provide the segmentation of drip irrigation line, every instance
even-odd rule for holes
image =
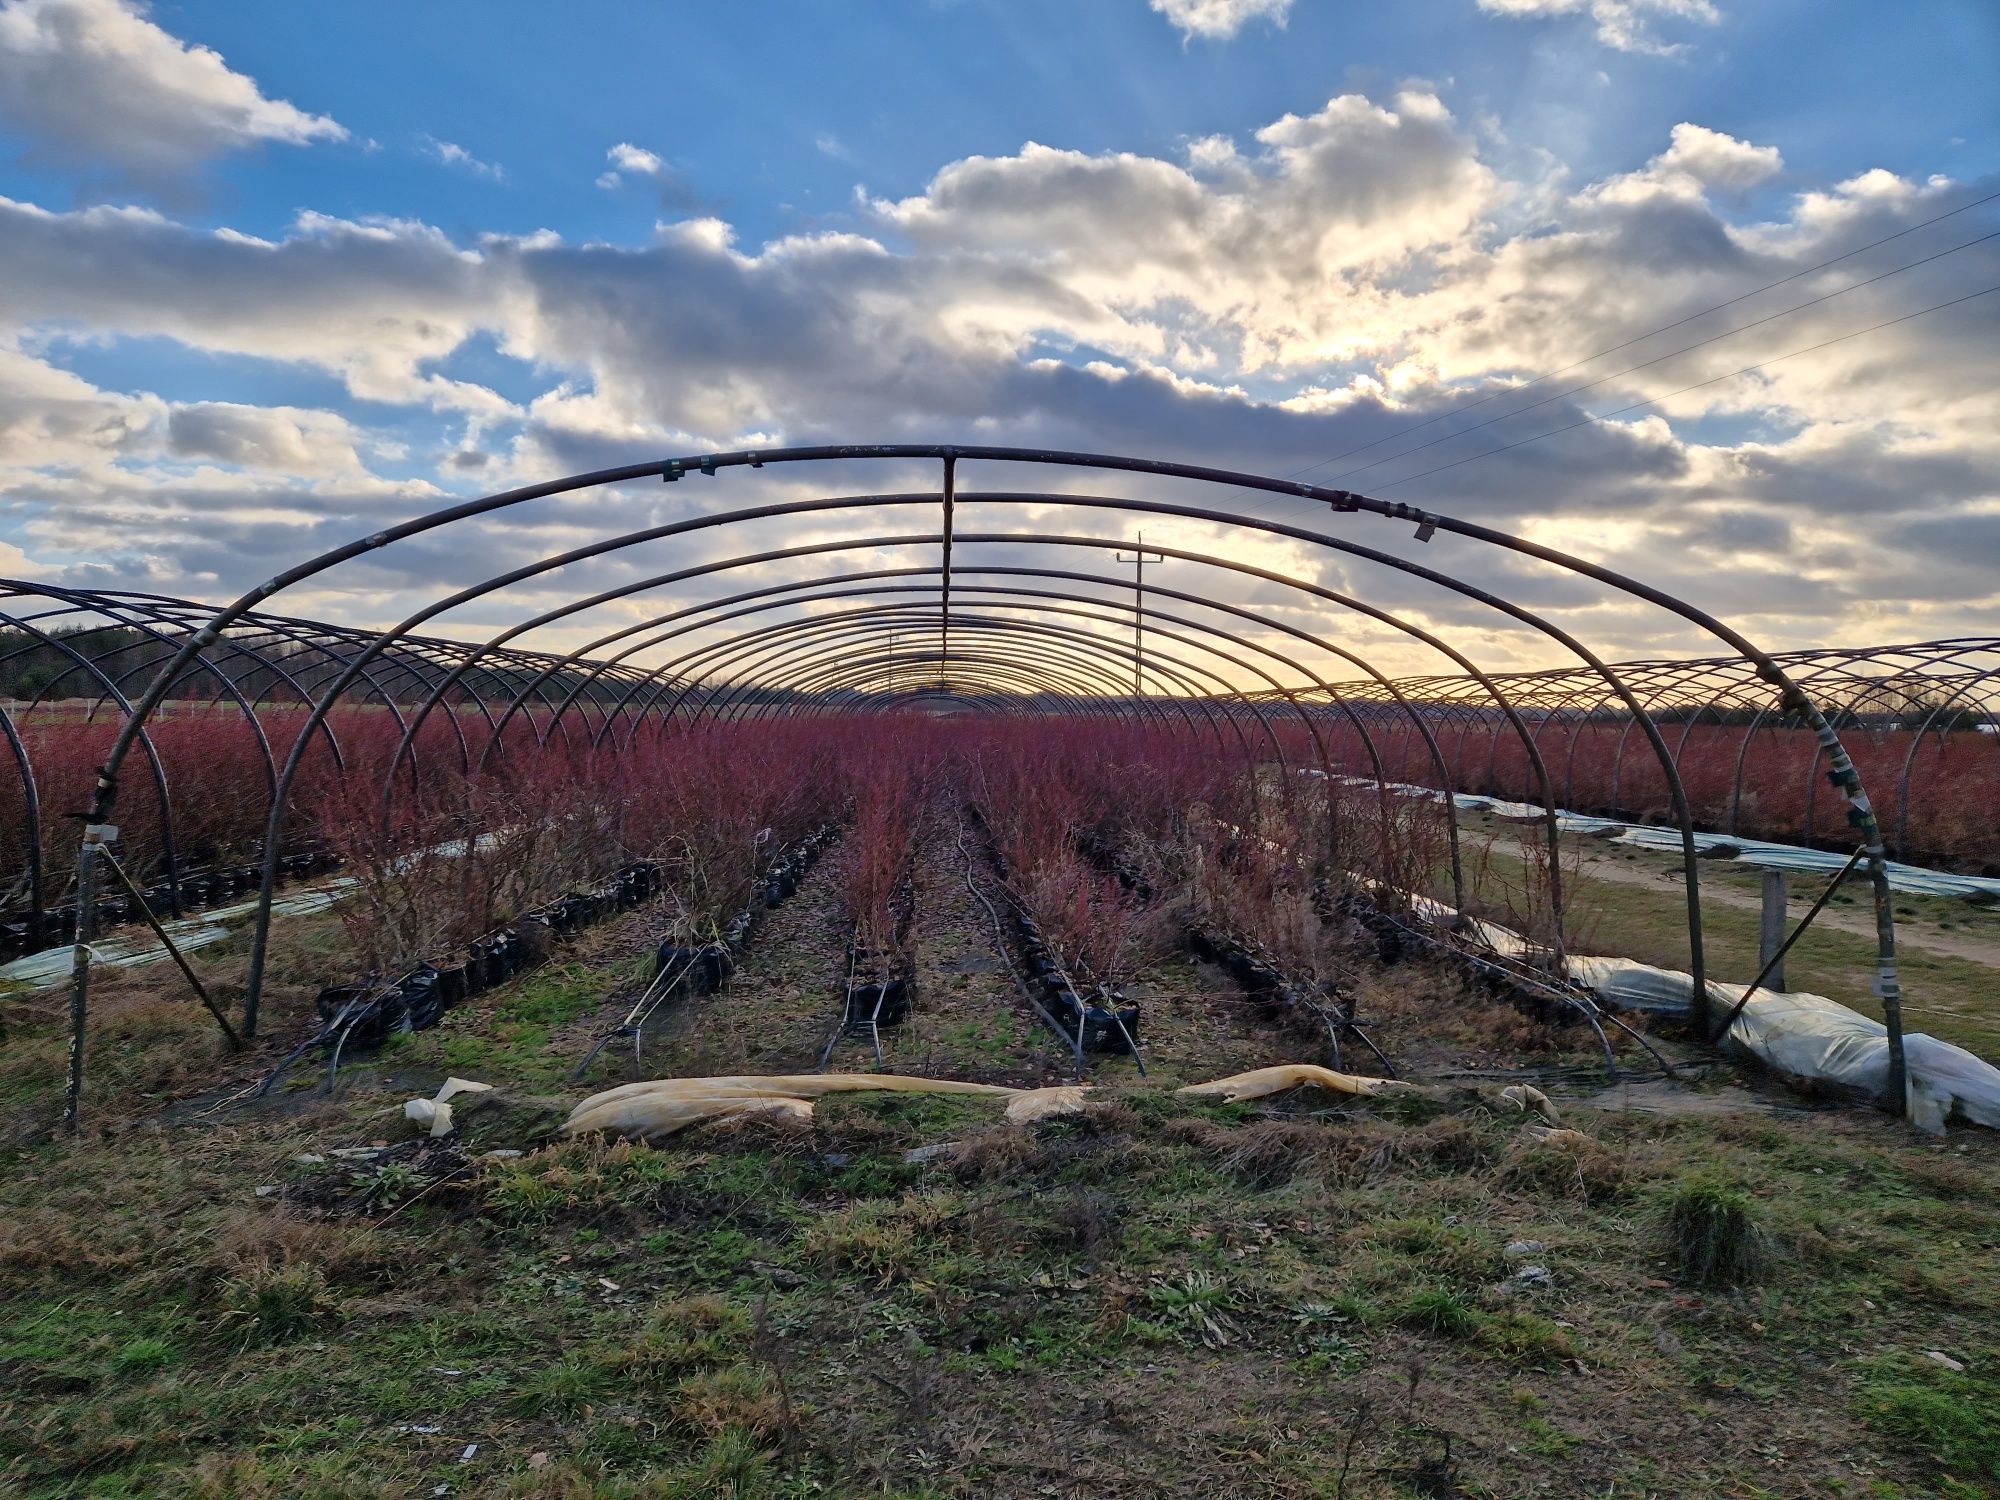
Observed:
[[[835,1049],[846,1036],[859,1029],[852,1020],[852,1001],[855,985],[859,929],[858,924],[848,946],[847,969],[843,987],[841,1006],[833,1031],[820,1055],[816,1071],[825,1072]],[[877,1064],[882,1065],[886,1061],[881,1044],[880,1027],[881,1010],[887,999],[886,981],[878,989],[874,1006],[867,1023]]]
[[[643,991],[620,1025],[597,1038],[572,1075],[573,1081],[581,1080],[603,1048],[616,1039],[628,1035],[633,1038],[635,1051],[635,1068],[641,1068],[640,1039],[646,1022],[671,991],[693,968],[698,958],[708,945],[690,950],[679,969],[671,972],[664,966]]]
[[[820,1054],[816,1070],[823,1073],[826,1069],[833,1051],[848,1028],[849,1014],[855,969],[856,955],[854,943],[849,941],[841,1009],[836,1018],[832,1032]],[[879,1061],[879,1040],[877,1049]]]
[[[343,1028],[357,1024],[367,1009],[383,1000],[403,982],[400,977],[372,991],[354,996],[344,1003],[336,1013],[277,1063],[249,1096],[252,1100],[265,1097],[287,1069],[315,1047],[324,1044]]]
[[[1505,395],[1517,394],[1599,359],[1727,308],[1958,215],[2000,199],[2000,191],[1985,196],[1891,234],[1765,284],[1737,296],[1632,337],[1536,377],[1522,385],[1488,393],[1450,411],[1440,413],[1293,472],[1285,477],[1296,478],[1406,435],[1467,412]]]
[[[1149,1076],[1139,1044],[1126,1026],[1116,1004],[1106,1004],[1104,1008],[1123,1037],[1136,1065],[1141,1079]],[[1103,987],[1092,982],[1097,991],[1100,1002],[1106,998]],[[1081,1032],[1083,1017],[1079,1015],[1079,1032]]]
[[[1100,1006],[1109,1016],[1125,1040],[1142,1078],[1148,1076],[1140,1048],[1119,1014],[1119,1006],[1109,1001],[1109,993],[1105,985],[1093,975],[1088,982]],[[1067,990],[1078,1001],[1077,1044],[1080,1056],[1084,1037],[1086,1016],[1083,991],[1076,983],[1069,970],[1062,964],[1053,947],[1046,944],[1056,973],[1063,982]],[[1028,904],[1003,877],[1000,883],[1014,901],[1025,911]]]
[[[965,840],[964,822],[961,816],[957,829],[956,842],[966,862],[964,882],[969,892],[985,907],[995,931],[996,948],[1002,958],[1019,993],[1056,1034],[1072,1044],[1074,1059],[1073,1077],[1080,1080],[1083,1075],[1083,1030],[1080,1017],[1077,1035],[1073,1039],[1053,1014],[1045,1007],[1021,978],[1007,945],[1004,926],[996,906],[977,886],[973,879],[973,859]]]
[[[1302,978],[1287,970],[1268,949],[1245,938],[1230,938],[1248,953],[1260,959],[1268,970],[1277,975],[1299,1004],[1326,1028],[1336,1070],[1345,1071],[1340,1033],[1349,1030],[1377,1058],[1386,1076],[1393,1079],[1399,1076],[1389,1058],[1353,1017],[1351,1001],[1345,1006],[1335,1001],[1315,974]],[[1237,994],[1199,997],[1249,1005],[1270,1006],[1275,990],[1262,999],[1239,980]],[[1225,931],[1220,928],[1209,928],[1214,932]]]
[[[664,966],[642,992],[620,1024],[597,1037],[572,1075],[572,1080],[581,1080],[603,1048],[621,1037],[630,1035],[634,1044],[634,1069],[643,1072],[642,1044],[645,1027],[657,1010],[672,996],[674,990],[713,949],[728,952],[728,943],[712,925],[710,938],[685,949],[677,970]],[[815,859],[830,825],[823,823],[804,836],[782,847],[765,867],[764,877],[809,846]],[[753,900],[759,877],[753,864],[750,885]]]
[[[1532,979],[1506,964],[1446,942],[1401,920],[1391,913],[1371,903],[1371,910],[1377,918],[1431,948],[1441,950],[1475,967],[1499,977],[1529,993],[1573,1008],[1588,1022],[1597,1036],[1606,1059],[1606,1068],[1612,1083],[1620,1081],[1619,1067],[1601,1021],[1608,1021],[1635,1039],[1670,1074],[1673,1069],[1644,1036],[1598,1006],[1595,1000],[1566,991],[1547,981]]]
[[[1594,1066],[1551,1064],[1518,1068],[1464,1068],[1436,1070],[1427,1075],[1435,1081],[1536,1082],[1548,1084],[1596,1084],[1601,1078],[1601,1072]],[[1669,1076],[1655,1070],[1628,1070],[1624,1082],[1640,1081]]]

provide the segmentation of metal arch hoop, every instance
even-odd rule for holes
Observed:
[[[1328,505],[1337,512],[1415,522],[1423,535],[1444,531],[1527,555],[1669,611],[1723,641],[1777,694],[1784,709],[1812,729],[1862,838],[1876,895],[1878,970],[1891,1047],[1892,1084],[1900,1087],[1902,1076],[1900,1010],[1895,975],[1894,939],[1880,830],[1853,764],[1832,725],[1782,663],[1706,612],[1609,569],[1488,527],[1345,491],[1200,466],[1102,455],[982,446],[906,445],[830,446],[710,454],[610,469],[469,501],[375,534],[302,563],[208,617],[136,702],[124,705],[125,719],[98,781],[91,822],[103,825],[116,805],[118,775],[124,760],[180,670],[264,600],[301,580],[410,536],[511,505],[600,485],[732,467],[858,459],[942,461],[948,474],[943,492],[924,497],[951,510],[957,465],[968,460],[1055,465],[1176,479],[1283,495]],[[1239,515],[1159,502],[1105,501],[1107,505],[1153,513],[1214,518],[1369,557],[1474,598],[1481,594],[1460,581],[1326,536]],[[1470,672],[1522,735],[1549,804],[1554,796],[1534,738],[1496,677]],[[325,711],[385,648],[371,645],[347,664],[313,710],[300,742],[325,723]],[[1578,655],[1609,683],[1664,756],[1656,725],[1617,671],[1578,646]],[[1496,595],[1480,599],[1570,645],[1562,633]],[[950,571],[940,597],[940,654],[949,654]],[[404,623],[375,642],[400,642],[435,609]],[[1101,539],[1027,537],[1007,539],[1098,546]],[[1699,948],[1699,915],[1691,882],[1690,943]],[[981,540],[948,524],[942,543]],[[79,959],[76,1005],[80,1011],[88,957]],[[1037,497],[1037,504],[1077,503],[1075,497],[1060,493]],[[482,695],[471,695],[489,724],[489,746],[494,723]],[[552,730],[568,737],[567,723],[558,714],[549,719]],[[730,520],[777,512],[764,508],[732,515]],[[957,492],[958,503],[975,503],[974,495]],[[1677,781],[1670,755],[1662,769]],[[513,581],[505,575],[482,593]]]

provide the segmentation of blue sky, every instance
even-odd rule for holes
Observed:
[[[14,291],[0,291],[0,561],[15,571],[210,593],[234,586],[245,546],[286,548],[500,482],[711,442],[986,432],[1104,447],[1165,447],[1285,473],[2000,191],[2000,10],[1983,0],[1813,4],[1797,0],[1455,0],[1379,7],[1321,0],[794,0],[765,4],[136,4],[123,0],[0,0],[0,243]],[[1976,571],[1928,598],[1924,554],[1872,558],[1861,521],[1891,496],[1956,565],[2000,551],[2000,502],[1977,394],[1996,297],[1727,381],[1726,372],[2000,283],[1992,245],[1970,247],[1745,336],[1628,376],[1621,364],[1679,347],[1668,335],[1578,373],[1604,385],[1490,435],[1535,439],[1516,451],[1389,491],[1568,533],[1583,514],[1596,546],[1757,600],[1770,633],[1796,643],[1862,627],[1924,634],[1992,617],[1995,593]],[[1993,204],[1911,234],[1837,273],[1855,280],[2000,227]],[[1744,514],[1792,549],[1713,565],[1702,538],[1744,535]],[[1729,314],[1738,323],[1845,282],[1820,272]],[[1388,483],[1472,450],[1461,443],[1372,469],[1355,484]],[[1544,442],[1533,429],[1657,398],[1660,406]],[[1679,343],[1733,326],[1692,323]]]
[[[1777,0],[1726,10],[1714,25],[1662,16],[1652,29],[1687,52],[1668,57],[1601,46],[1587,13],[1525,22],[1479,12],[1464,0],[1369,6],[1298,1],[1283,28],[1253,19],[1229,39],[1186,37],[1138,0],[783,0],[746,6],[586,1],[557,6],[442,0],[415,5],[303,0],[283,5],[160,4],[152,16],[177,37],[215,49],[273,96],[338,120],[359,139],[337,150],[240,156],[217,164],[203,221],[271,234],[306,207],[330,214],[414,216],[461,235],[555,227],[571,238],[643,236],[660,206],[656,196],[594,189],[609,144],[627,140],[662,155],[680,174],[687,205],[727,217],[748,241],[848,219],[854,185],[898,198],[918,191],[947,160],[1010,153],[1029,140],[1084,150],[1170,155],[1189,137],[1248,134],[1282,113],[1313,111],[1334,94],[1432,80],[1462,118],[1492,117],[1518,152],[1550,151],[1584,180],[1639,166],[1685,118],[1748,140],[1779,140],[1798,183],[1876,165],[1906,175],[1979,176],[2000,166],[2000,104],[1978,58],[2000,65],[2000,9],[1972,0],[1915,0],[1905,5]],[[0,191],[42,203],[72,201],[76,175],[24,167],[15,129]],[[436,160],[432,141],[449,141],[506,172],[502,182]]]

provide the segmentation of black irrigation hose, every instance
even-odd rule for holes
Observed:
[[[1108,991],[1102,981],[1092,978],[1089,986],[1095,991],[1097,1007],[1106,1014],[1121,1036],[1142,1078],[1149,1076],[1141,1049],[1136,1038],[1127,1027],[1121,1015],[1116,991]],[[1078,1006],[1077,1033],[1075,1044],[1078,1054],[1078,1076],[1081,1076],[1081,1055],[1087,1015],[1082,992],[1058,962],[1055,968],[1068,993],[1076,998]],[[1138,879],[1115,867],[1113,872],[1122,883],[1146,900],[1150,900],[1150,889],[1140,893]],[[1026,902],[1002,876],[1000,883],[1019,909],[1026,911]],[[1082,836],[1078,834],[1077,841],[1086,858],[1096,858]],[[1068,1039],[1068,1031],[1051,1019],[1059,1033]],[[1050,950],[1052,961],[1055,954]]]
[[[580,1081],[605,1047],[614,1041],[630,1035],[634,1043],[634,1069],[643,1069],[642,1043],[645,1025],[710,950],[738,948],[746,941],[755,917],[755,908],[746,908],[732,919],[726,930],[741,933],[735,942],[721,937],[688,949],[679,969],[670,978],[664,965],[642,992],[619,1025],[597,1036],[571,1076],[573,1081]],[[759,880],[768,881],[789,862],[797,866],[789,875],[795,889],[826,846],[836,840],[838,824],[824,823],[780,851],[752,883],[753,895]],[[790,898],[787,892],[779,900]]]
[[[432,980],[430,1020],[412,1022],[407,1001],[399,1017],[403,1030],[429,1029],[450,1005],[514,979],[530,967],[525,944],[511,922],[465,944],[468,961],[458,969],[468,974],[495,954],[511,953],[521,960],[511,968],[513,958],[504,959],[502,972],[493,980],[479,979],[477,988],[461,991],[456,1000],[445,997],[440,969],[421,963],[387,983],[364,983],[318,1028],[274,1066],[250,1098],[264,1098],[288,1069],[314,1048],[331,1043],[326,1091],[333,1092],[341,1058],[356,1028],[380,1018],[383,1005],[428,972]],[[582,902],[587,912],[576,925],[586,925],[633,909],[647,898],[647,885],[658,873],[651,861],[638,861],[609,875],[589,892],[579,892],[536,907],[516,919],[520,923],[539,922],[548,926],[552,936],[568,933],[549,915],[570,902]],[[338,987],[322,991],[321,1002],[338,991]]]
[[[262,1082],[249,1096],[253,1100],[265,1097],[287,1069],[314,1048],[336,1038],[332,1057],[335,1070],[348,1033],[365,1018],[370,1011],[398,989],[408,975],[404,975],[365,996],[358,995],[345,1002],[337,1012],[276,1064]],[[329,1069],[328,1092],[333,1085],[333,1069]]]
[[[966,862],[964,882],[968,890],[986,909],[994,927],[996,948],[1002,958],[1019,993],[1054,1032],[1073,1045],[1073,1077],[1080,1080],[1083,1075],[1083,1029],[1080,1017],[1076,1036],[1072,1039],[1065,1027],[1040,1001],[1026,984],[1015,966],[1007,943],[1004,924],[994,903],[978,888],[973,879],[973,858],[966,844],[964,823],[961,816],[956,835],[958,847]]]
[[[1594,1064],[1553,1064],[1509,1069],[1503,1068],[1478,1069],[1470,1068],[1438,1070],[1427,1075],[1433,1081],[1448,1082],[1472,1081],[1493,1083],[1530,1082],[1543,1087],[1562,1085],[1596,1085],[1602,1082],[1602,1071]],[[1626,1082],[1661,1076],[1649,1070],[1642,1073],[1628,1070]]]
[[[877,978],[862,983],[872,983],[876,989],[875,1003],[865,1022],[878,1066],[886,1062],[880,1038],[884,1012],[896,984],[904,985],[900,1010],[887,1023],[898,1024],[907,1017],[915,991],[914,969],[904,964],[905,972],[897,974],[898,949],[907,955],[910,930],[915,918],[914,866],[916,849],[913,839],[903,864],[903,875],[890,897],[891,938],[888,950],[868,950],[873,957],[890,959],[888,967],[877,971]],[[860,922],[855,921],[847,944],[847,969],[842,988],[841,1006],[832,1032],[819,1057],[816,1071],[824,1072],[840,1042],[863,1026],[854,1019],[853,1001],[859,960],[862,955]],[[916,791],[920,798],[928,795],[928,782],[919,780]]]
[[[1141,1077],[1149,1076],[1137,1040],[1126,1027],[1113,996],[1117,993],[1108,990],[1101,982],[1093,978],[1088,983],[1095,993],[1097,1008],[1103,1011],[1117,1028],[1137,1066]],[[1078,1009],[1076,1045],[1080,1056],[1086,1031],[1085,1023],[1088,1017],[1083,991],[1077,986],[1070,974],[1055,958],[1054,948],[1044,943],[1066,992],[1076,1000]],[[1027,913],[1027,903],[1002,876],[999,882],[1019,909]],[[1068,1034],[1057,1022],[1058,1032],[1067,1038]]]
[[[1288,1008],[1304,1007],[1326,1028],[1336,1069],[1345,1070],[1340,1033],[1349,1030],[1377,1059],[1387,1078],[1400,1077],[1385,1053],[1354,1018],[1351,998],[1344,1007],[1332,1001],[1318,979],[1300,980],[1286,974],[1260,944],[1254,950],[1249,940],[1224,935],[1248,958],[1255,959],[1279,982],[1264,993],[1279,997]],[[1184,929],[1184,942],[1200,956],[1201,943],[1214,950],[1217,946],[1213,927],[1204,932],[1200,924],[1190,922]],[[1248,1000],[1256,995],[1250,981],[1229,971]]]
[[[849,945],[847,970],[843,985],[841,1009],[832,1032],[819,1057],[816,1071],[825,1072],[835,1049],[844,1038],[858,1028],[852,1019],[852,999],[856,986],[855,981],[859,927]],[[867,1022],[876,1062],[881,1065],[886,1061],[881,1044],[880,1025],[883,1008],[887,1001],[889,981],[878,984],[874,1007]]]

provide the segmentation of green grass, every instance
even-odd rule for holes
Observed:
[[[1920,946],[1920,932],[1951,920],[1954,932],[1983,934],[2000,943],[2000,916],[1933,899],[1899,897],[1897,902],[1920,914],[1912,924],[1919,940],[1899,949],[1898,962],[1906,1027],[1964,1046],[1988,1058],[2000,1057],[2000,968],[1957,955],[1928,951]],[[1625,957],[1682,971],[1688,968],[1685,897],[1677,881],[1635,886],[1584,875],[1573,894],[1577,951]],[[1815,924],[1787,955],[1787,987],[1824,995],[1868,1015],[1880,1017],[1880,1003],[1871,992],[1877,951],[1872,937]],[[1704,946],[1711,976],[1745,984],[1759,972],[1759,912],[1710,901],[1703,906]],[[1702,881],[1747,886],[1743,872],[1707,861],[1701,867]],[[1496,849],[1490,857],[1501,880],[1517,880],[1522,866],[1518,858]],[[1791,914],[1794,922],[1803,916],[1818,888],[1795,880]],[[1634,869],[1666,870],[1670,862],[1650,853],[1633,862]],[[1836,896],[1841,909],[1859,909],[1868,897],[1857,887],[1855,897]]]
[[[1889,1437],[1924,1453],[1938,1476],[1964,1486],[1955,1493],[1970,1496],[2000,1491],[2000,1382],[1966,1373],[1955,1373],[1919,1357],[1879,1371],[1864,1387],[1861,1406],[1870,1420]]]
[[[1667,1252],[1682,1278],[1691,1284],[1707,1286],[1741,1286],[1758,1278],[1768,1258],[1766,1235],[1754,1217],[1750,1195],[1736,1185],[1707,1176],[1695,1176],[1677,1185],[1665,1204],[1664,1236]]]
[[[1453,1119],[1466,1150],[1410,1150],[1413,1125],[1368,1108],[1285,1126],[1323,1135],[1310,1171],[1242,1175],[1227,1166],[1231,1138],[1268,1129],[1246,1108],[1193,1107],[1146,1089],[1074,1125],[911,1168],[909,1147],[1001,1128],[978,1101],[845,1099],[804,1136],[756,1129],[692,1136],[663,1151],[578,1142],[488,1167],[469,1188],[431,1194],[379,1225],[255,1199],[256,1184],[316,1181],[292,1156],[378,1130],[387,1098],[359,1089],[307,1116],[138,1134],[18,1152],[0,1189],[0,1292],[11,1312],[1,1338],[0,1476],[21,1496],[455,1492],[536,1495],[1007,1493],[1060,1481],[1041,1470],[1051,1421],[1063,1421],[1096,1493],[1325,1493],[1352,1443],[1351,1497],[1390,1495],[1449,1438],[1466,1493],[1524,1493],[1543,1480],[1590,1493],[1825,1494],[1858,1467],[1905,1496],[1973,1494],[1993,1477],[1995,1389],[1980,1363],[2000,1336],[2000,1204],[1992,1142],[1940,1153],[1876,1118],[1576,1119],[1620,1165],[1622,1192],[1600,1202],[1511,1171],[1519,1122],[1478,1111]],[[1745,1212],[1774,1249],[1758,1278],[1698,1276],[1655,1231],[1696,1205],[1713,1243]],[[1538,1238],[1555,1288],[1518,1289],[1500,1245]],[[1926,1348],[1955,1353],[1963,1375],[1924,1358]],[[1605,1378],[1638,1394],[1607,1407]]]
[[[1586,1146],[1529,1141],[1518,1117],[1433,1103],[1197,1104],[1110,1067],[1089,1119],[1013,1131],[988,1100],[856,1095],[823,1101],[811,1128],[695,1131],[659,1150],[586,1141],[541,1148],[592,1018],[644,975],[645,959],[561,962],[493,993],[357,1072],[339,1097],[284,1096],[264,1116],[196,1118],[10,1150],[0,1192],[0,1496],[246,1496],[417,1494],[589,1497],[1214,1493],[1379,1500],[1420,1494],[1968,1496],[1993,1483],[1995,1391],[1985,1352],[2000,1342],[2000,1145],[1978,1134],[1936,1146],[1877,1116],[1666,1118],[1573,1112]],[[295,1157],[409,1132],[398,1111],[413,1078],[450,1070],[502,1086],[462,1118],[472,1149],[529,1149],[430,1192],[409,1168],[315,1169]],[[964,1077],[1038,1039],[1015,1014],[939,1023],[921,1042],[928,1069]],[[713,1029],[824,1010],[818,999],[768,983],[700,1014]],[[106,1045],[108,1071],[156,1081],[191,1029]],[[1185,1067],[1212,1066],[1207,1037],[1174,1036],[1175,990],[1150,1015]],[[1513,1239],[1540,1240],[1551,1283],[1520,1283]],[[1760,1247],[1755,1276],[1724,1270],[1744,1242]]]

